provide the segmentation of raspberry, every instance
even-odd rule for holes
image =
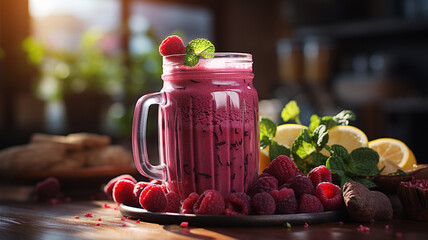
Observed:
[[[294,191],[296,198],[299,199],[304,194],[309,194],[314,195],[314,187],[311,181],[307,176],[301,175],[297,175],[291,180],[290,185],[290,189],[291,187]]]
[[[174,192],[169,192],[166,194],[167,202],[167,206],[165,210],[164,211],[166,212],[179,213],[180,211],[181,204],[180,199],[178,194]]]
[[[315,187],[321,182],[332,182],[332,176],[330,171],[326,166],[322,165],[312,169],[308,174],[309,179],[311,180],[314,187]]]
[[[278,181],[275,177],[271,176],[265,176],[263,177],[259,177],[253,185],[250,190],[250,195],[253,195],[262,192],[270,192],[273,190],[278,188]]]
[[[251,198],[245,193],[231,193],[225,200],[225,215],[248,215],[250,212],[251,202]]]
[[[316,196],[308,194],[304,194],[301,198],[300,200],[299,209],[298,213],[312,213],[323,212],[324,210],[323,206],[319,199]]]
[[[147,183],[147,186],[144,186],[144,183],[140,183],[142,184],[137,188],[141,188],[141,191],[140,192],[146,187],[149,185],[157,185],[161,186],[165,193],[165,194],[169,192],[167,187],[161,180],[151,179],[153,180],[149,180],[151,181]],[[135,190],[137,191],[136,193],[137,195],[139,190]]]
[[[134,190],[135,185],[132,181],[124,179],[117,181],[113,188],[112,193],[113,191],[113,199],[117,204],[123,203],[127,205],[134,206],[138,206],[138,199],[134,194],[133,190]]]
[[[148,186],[153,185],[153,184],[146,182],[137,182],[134,187],[133,191],[134,195],[138,198],[143,190]]]
[[[275,201],[276,209],[275,213],[280,214],[292,214],[296,213],[297,209],[297,202],[293,189],[285,188],[280,189],[282,190],[274,190],[270,193],[274,199]]]
[[[316,194],[326,210],[335,210],[341,208],[343,203],[342,196],[342,192],[340,188],[340,187],[329,182],[320,182],[316,188]]]
[[[105,185],[104,190],[104,191],[109,198],[113,197],[112,196],[112,191],[114,186],[116,182],[120,180],[125,179],[132,181],[134,184],[137,183],[137,179],[136,181],[135,178],[130,175],[126,174],[125,174],[118,176],[112,179]]]
[[[57,198],[60,194],[60,185],[59,180],[53,177],[50,177],[41,182],[37,183],[35,189],[36,199],[40,201],[45,201],[51,199]]]
[[[283,188],[290,188],[290,186],[291,182],[287,182],[289,183],[285,183],[278,187],[278,190],[281,190]]]
[[[266,172],[262,172],[258,177],[260,178],[262,177],[273,176],[271,175],[270,174]]]
[[[164,191],[160,185],[150,185],[145,188],[141,193],[139,200],[140,205],[145,209],[149,211],[156,212],[160,212],[164,211],[167,207],[167,198],[164,192]]]
[[[182,213],[185,214],[192,214],[193,212],[193,207],[197,200],[198,200],[199,196],[200,195],[194,192],[193,192],[183,201],[182,208]]]
[[[251,200],[251,206],[254,213],[261,215],[270,215],[275,213],[276,207],[274,198],[268,193],[266,192],[261,192],[263,193],[258,193],[253,196]]]
[[[182,40],[179,36],[173,35],[171,36],[169,36],[163,40],[159,48],[159,51],[162,56],[166,56],[174,54],[184,54],[185,52],[185,47]]]
[[[162,185],[163,184],[161,180],[153,179],[151,179],[149,183],[152,184]]]
[[[284,155],[280,155],[274,159],[264,171],[278,179],[279,186],[291,180],[299,171],[296,165],[295,164],[288,156]]]
[[[224,214],[225,208],[225,204],[223,196],[217,191],[215,190],[206,190],[200,195],[198,199],[193,206],[193,212],[196,214],[215,215],[219,215]]]

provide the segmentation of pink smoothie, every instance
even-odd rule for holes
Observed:
[[[162,90],[167,96],[167,103],[160,107],[159,123],[161,131],[160,138],[160,155],[167,167],[167,183],[169,188],[179,194],[183,200],[192,192],[202,193],[205,189],[215,189],[219,191],[225,196],[232,192],[245,192],[257,176],[259,167],[258,96],[252,84],[253,75],[251,67],[241,67],[218,65],[210,66],[209,60],[200,62],[195,68],[179,67],[162,76],[165,85]]]

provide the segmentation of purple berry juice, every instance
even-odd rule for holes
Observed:
[[[250,54],[223,54],[219,53],[212,59],[203,59],[194,67],[188,67],[178,64],[176,60],[168,61],[164,56],[164,73],[162,77],[164,85],[161,91],[164,95],[164,100],[159,109],[159,140],[160,160],[166,166],[165,180],[170,190],[179,194],[181,199],[186,198],[192,191],[200,194],[206,189],[216,189],[225,196],[232,192],[245,192],[257,177],[259,166],[258,96],[253,86],[252,60]]]

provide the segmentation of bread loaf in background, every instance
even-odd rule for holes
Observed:
[[[111,138],[108,136],[89,133],[75,133],[65,136],[37,133],[32,135],[29,143],[25,145],[13,146],[0,151],[0,172],[11,174],[25,172],[52,170],[70,170],[90,167],[107,166],[120,166],[127,167],[132,165],[132,156],[130,152],[122,146],[118,145],[111,145]]]

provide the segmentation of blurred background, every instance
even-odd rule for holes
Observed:
[[[428,115],[428,0],[294,0],[117,0],[0,0],[0,149],[14,145],[27,143],[32,133],[67,134],[73,132],[91,132],[109,135],[115,141],[130,147],[130,136],[134,104],[139,97],[147,93],[160,90],[162,69],[158,46],[165,37],[171,34],[179,34],[186,43],[195,38],[202,37],[210,39],[219,51],[252,52],[254,59],[254,83],[260,98],[260,113],[280,123],[280,110],[291,98],[296,100],[302,110],[301,121],[307,125],[311,114],[333,115],[344,109],[354,110],[358,119],[352,124],[362,129],[370,140],[380,137],[394,137],[406,142],[421,163],[426,162],[422,152],[426,143]],[[156,121],[151,121],[153,136],[156,131]]]

